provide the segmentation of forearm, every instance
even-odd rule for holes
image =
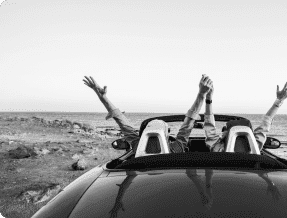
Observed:
[[[205,111],[205,115],[212,115],[213,113],[213,111],[212,104],[207,104],[206,102]]]
[[[276,100],[269,110],[267,112],[263,118],[262,122],[261,123],[254,131],[254,135],[258,144],[260,150],[262,149],[266,140],[266,133],[270,131],[271,125],[274,118],[281,104]]]
[[[183,129],[190,129],[190,131],[192,130],[195,120],[199,118],[199,113],[202,107],[203,102],[205,98],[205,96],[199,93],[196,98],[193,104],[186,114],[184,121],[180,129],[180,132]]]
[[[110,112],[116,109],[116,108],[106,96],[102,97],[100,99],[103,104],[106,108],[108,112]]]
[[[268,111],[267,110],[266,116],[268,116],[272,118],[275,116],[279,108],[277,103],[277,107],[275,103],[274,103]]]
[[[277,112],[279,108],[283,103],[283,99],[282,101],[279,101],[277,98],[276,100],[272,105],[270,109],[269,109],[265,115],[261,124],[259,127],[259,128],[261,127],[262,128],[264,132],[268,132],[270,129],[272,122],[273,119]]]
[[[202,107],[205,97],[203,94],[199,93],[196,98],[193,104],[186,114],[186,116],[183,124],[188,124],[189,122],[193,122],[200,117],[198,116],[200,115],[198,115]]]
[[[192,106],[188,111],[186,114],[185,118],[182,125],[181,126],[177,135],[176,140],[177,143],[173,143],[173,147],[174,152],[183,152],[185,147],[186,147],[189,139],[190,134],[193,128],[195,120],[199,118],[199,115],[198,115],[201,109],[203,102],[205,98],[204,95],[200,94],[198,94]]]

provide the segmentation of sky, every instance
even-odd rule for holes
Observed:
[[[177,0],[10,0],[0,1],[0,111],[47,111],[70,112],[106,112],[105,108],[91,89],[83,84],[83,76],[92,76],[100,86],[107,86],[107,96],[115,106],[127,112],[184,113],[191,107],[199,90],[198,84],[202,74],[206,74],[213,80],[214,88],[213,105],[214,113],[246,113],[265,114],[276,99],[276,85],[281,89],[287,81],[287,2],[275,0],[271,1],[261,0]],[[278,114],[287,114],[287,102],[278,110]],[[201,112],[205,112],[203,106]]]

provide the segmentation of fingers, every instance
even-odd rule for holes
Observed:
[[[203,84],[206,85],[207,85],[207,84],[210,80],[208,76],[206,76],[203,80]]]
[[[208,76],[206,74],[202,74],[202,79],[201,77],[200,83],[203,83],[204,79]]]
[[[286,81],[284,88],[282,89],[287,89],[287,83]]]
[[[99,86],[98,85],[93,78],[93,77],[90,76],[90,78],[92,82],[95,86]]]
[[[279,91],[279,86],[277,84],[277,94]]]
[[[213,87],[213,82],[210,78],[208,82],[207,81],[207,85],[211,90]]]
[[[90,85],[86,83],[83,84],[88,85],[86,86],[90,87]]]
[[[101,88],[96,82],[93,78],[94,77],[89,76],[91,77],[83,76],[86,78],[84,79],[83,80],[85,85],[86,85],[93,89],[98,93],[101,89]],[[103,92],[104,91],[106,94],[106,89],[108,88],[104,88]]]
[[[86,78],[87,82],[88,83],[92,84],[91,80],[89,80],[91,79],[86,76],[83,76]]]
[[[105,94],[106,92],[107,94],[107,86],[104,86],[103,90]]]

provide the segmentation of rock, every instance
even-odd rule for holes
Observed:
[[[73,125],[73,124],[70,120],[67,119],[63,121],[68,124],[68,125],[72,127]]]
[[[84,132],[89,132],[89,131],[93,130],[93,128],[90,124],[84,123],[82,126],[82,130],[86,131]]]
[[[59,184],[52,184],[54,183],[46,185],[43,187],[42,185],[38,185],[20,193],[21,194],[17,197],[21,200],[26,200],[28,204],[30,202],[31,202],[35,204],[49,200],[52,196],[54,196],[60,192],[62,190]]]
[[[94,131],[94,129],[93,128],[89,128],[88,131],[89,133],[93,133]]]
[[[62,127],[69,128],[73,127],[73,126],[72,122],[66,119],[67,120],[62,120],[61,125]]]
[[[78,160],[82,158],[83,156],[80,154],[74,154],[72,157],[72,159]]]
[[[43,148],[43,149],[35,147],[34,148],[35,152],[39,155],[45,155],[49,153],[51,152],[47,149]]]
[[[82,128],[82,124],[78,123],[79,122],[74,122],[73,124],[73,128],[76,129],[81,129]]]
[[[72,169],[77,170],[85,170],[87,167],[87,161],[86,163],[85,159],[79,159],[78,161],[72,164]]]
[[[110,136],[116,136],[121,133],[119,132],[121,131],[114,130],[109,130],[105,132]]]
[[[18,148],[11,150],[8,151],[11,158],[20,159],[24,158],[33,157],[37,156],[37,154],[33,149],[26,146],[21,146],[21,147],[19,146]]]

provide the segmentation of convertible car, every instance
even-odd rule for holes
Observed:
[[[116,149],[125,149],[126,153],[118,158],[96,167],[92,169],[75,180],[36,213],[32,218],[62,218],[67,217],[72,218],[79,217],[83,218],[106,217],[222,217],[253,217],[287,217],[287,160],[278,157],[265,149],[275,149],[281,147],[281,142],[274,138],[268,137],[263,149],[259,151],[253,134],[250,128],[245,126],[237,126],[230,130],[225,152],[216,153],[211,152],[206,148],[203,134],[203,114],[201,118],[195,122],[193,131],[189,139],[187,150],[183,153],[170,153],[166,141],[159,130],[150,128],[148,124],[151,120],[158,119],[168,122],[171,129],[169,141],[175,140],[175,134],[179,123],[184,120],[184,115],[179,115],[156,117],[143,121],[139,130],[140,140],[137,150],[132,152],[129,144],[122,138],[113,142],[112,146]],[[234,152],[236,138],[246,136],[248,143],[248,149],[244,152]],[[237,116],[214,115],[218,125],[227,121],[245,119]]]

